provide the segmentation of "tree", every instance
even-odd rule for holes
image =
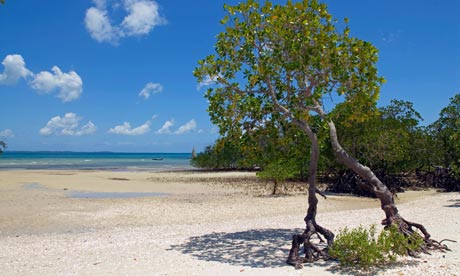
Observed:
[[[273,181],[274,184],[272,192],[272,196],[276,194],[278,190],[278,185],[283,182],[290,178],[293,178],[298,171],[297,164],[293,163],[292,160],[288,160],[280,158],[281,159],[274,160],[265,166],[263,170],[257,173],[257,176],[263,179]]]
[[[392,100],[390,105],[385,107],[379,108],[379,113],[368,120],[367,122],[355,124],[350,127],[343,127],[337,131],[345,135],[341,135],[344,146],[349,149],[351,154],[366,164],[373,169],[379,169],[391,173],[395,173],[412,169],[416,160],[412,158],[415,154],[415,150],[412,146],[419,121],[422,119],[419,113],[413,109],[413,104],[406,101],[396,100]],[[350,136],[346,137],[348,133]]]
[[[422,175],[422,179],[428,182],[428,184],[432,184],[436,187],[442,188],[448,191],[460,191],[460,102],[460,93],[450,99],[450,104],[441,110],[439,119],[429,126],[428,130],[430,134],[428,138],[431,143],[430,148],[432,149],[429,156],[429,160],[430,166],[435,169],[433,172],[429,169],[427,173]]]
[[[423,164],[427,152],[420,145],[426,137],[419,125],[419,121],[423,119],[410,102],[399,100],[392,100],[390,105],[379,108],[377,113],[369,118],[364,122],[348,122],[345,113],[339,104],[334,110],[332,116],[337,126],[338,135],[344,148],[348,149],[348,153],[375,171],[379,178],[386,181],[388,188],[393,191],[402,191],[403,187],[409,185],[408,181],[398,175],[414,171]],[[373,191],[368,189],[356,175],[346,167],[339,166],[339,170],[335,170],[337,166],[334,155],[330,149],[325,155],[329,160],[329,171],[333,171],[335,180],[329,189],[338,192],[350,192],[361,195],[373,195]]]
[[[260,168],[263,171],[276,171],[278,166],[290,167],[282,169],[287,173],[289,171],[289,177],[298,177],[302,178],[308,172],[304,172],[308,166],[308,156],[309,142],[304,133],[295,125],[282,121],[278,122],[270,121],[266,121],[264,125],[251,129],[246,129],[244,133],[239,140],[242,151],[243,158]],[[264,173],[257,175],[263,178]]]
[[[4,141],[0,141],[0,154],[7,148],[6,143]]]
[[[348,121],[355,122],[364,121],[375,113],[380,86],[385,80],[377,74],[378,51],[371,43],[349,36],[350,30],[345,19],[345,27],[340,31],[336,26],[337,21],[328,13],[326,5],[314,0],[305,0],[295,3],[289,1],[284,5],[274,5],[268,1],[262,5],[253,0],[248,0],[235,6],[223,6],[229,14],[220,22],[226,26],[225,31],[218,35],[215,47],[216,54],[199,61],[199,66],[195,69],[194,74],[200,82],[208,77],[216,81],[216,85],[208,89],[205,96],[209,101],[209,112],[212,122],[219,126],[221,135],[230,135],[241,130],[246,124],[257,126],[269,121],[284,121],[297,125],[306,135],[310,141],[308,210],[305,218],[306,228],[302,234],[294,235],[288,263],[300,268],[303,261],[313,261],[314,258],[327,257],[327,250],[321,250],[309,240],[313,234],[322,234],[330,247],[333,243],[334,233],[316,223],[316,217],[318,200],[316,196],[316,176],[320,152],[318,140],[319,129],[324,128],[328,129],[333,152],[339,161],[362,177],[380,200],[382,208],[386,216],[382,223],[387,226],[395,224],[401,232],[411,236],[415,233],[414,226],[423,232],[427,244],[433,245],[429,234],[422,225],[406,221],[399,214],[390,191],[375,175],[370,168],[363,165],[347,153],[338,140],[336,126],[330,115],[324,108],[324,101],[334,94],[343,101],[341,108]],[[319,116],[321,123],[318,129],[313,128],[314,114]],[[301,243],[305,248],[305,259],[298,256]]]
[[[447,167],[451,167],[456,170],[460,170],[460,94],[457,94],[450,99],[449,105],[441,110],[439,119],[430,126],[434,135],[441,144],[443,154],[442,158],[443,166]]]
[[[193,166],[203,168],[215,170],[228,170],[242,168],[242,163],[241,152],[237,144],[236,145],[234,140],[228,139],[219,139],[214,146],[208,146],[203,153],[199,153],[195,158],[192,158],[191,163]]]

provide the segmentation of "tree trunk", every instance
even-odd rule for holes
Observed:
[[[302,262],[311,262],[321,257],[327,257],[327,253],[311,243],[311,238],[315,233],[322,243],[322,240],[320,234],[325,237],[329,246],[333,244],[334,235],[332,232],[316,223],[317,206],[318,202],[316,194],[317,190],[316,185],[317,168],[319,159],[319,150],[318,141],[316,135],[307,125],[301,123],[297,123],[308,136],[311,142],[309,172],[310,173],[308,181],[309,185],[308,192],[308,207],[307,214],[304,220],[306,224],[306,230],[301,234],[297,234],[293,236],[292,245],[287,262],[289,264],[294,265],[297,269],[302,268]],[[303,242],[305,257],[300,259],[299,254],[300,246]]]
[[[329,121],[328,124],[330,132],[330,136],[332,147],[336,156],[339,161],[352,170],[360,176],[370,184],[372,189],[377,197],[381,203],[381,207],[385,213],[389,223],[391,223],[391,220],[398,214],[398,210],[394,202],[393,195],[389,189],[376,176],[370,168],[359,163],[356,159],[351,156],[343,149],[338,140],[337,133],[335,125],[332,121]]]
[[[274,187],[272,193],[272,195],[276,195],[277,188],[278,184],[278,182],[275,178],[274,181]]]
[[[386,217],[382,221],[382,225],[388,226],[395,225],[401,233],[407,236],[420,235],[412,228],[414,227],[420,230],[424,237],[425,245],[418,251],[426,253],[430,249],[435,249],[443,251],[448,250],[447,246],[440,243],[434,240],[430,239],[430,235],[422,224],[410,222],[401,217],[395,204],[394,201],[393,195],[386,185],[382,183],[369,167],[363,165],[344,150],[338,141],[336,127],[332,120],[328,122],[330,134],[331,143],[335,154],[339,161],[363,178],[370,186],[381,203],[381,207],[384,212]],[[407,252],[411,255],[417,254],[419,252]]]

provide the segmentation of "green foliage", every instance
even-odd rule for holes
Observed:
[[[280,159],[281,160],[276,160],[269,164],[261,171],[257,173],[257,176],[262,179],[270,180],[278,182],[281,182],[291,178],[295,177],[298,172],[297,166],[292,160],[288,160]]]
[[[376,63],[378,58],[378,50],[369,43],[349,36],[350,31],[347,26],[341,30],[335,26],[336,22],[328,12],[326,5],[315,0],[306,0],[293,3],[289,1],[284,5],[273,5],[269,0],[262,4],[256,1],[250,0],[234,6],[225,5],[228,15],[221,21],[226,30],[218,35],[215,47],[216,53],[200,61],[194,73],[199,82],[208,77],[216,78],[217,84],[208,90],[205,97],[209,100],[209,112],[212,122],[219,127],[221,136],[232,135],[239,132],[247,125],[260,125],[268,121],[298,121],[310,124],[313,120],[311,112],[319,112],[313,107],[321,105],[324,97],[331,93],[342,95],[348,108],[347,118],[354,121],[360,121],[371,115],[375,110],[375,105],[383,79],[377,75]]]
[[[420,185],[426,185],[453,191],[459,189],[460,175],[458,162],[460,154],[458,139],[459,131],[459,114],[455,111],[458,107],[459,95],[451,99],[452,103],[444,109],[437,121],[428,127],[420,127],[421,116],[413,107],[412,103],[399,100],[392,100],[390,105],[379,108],[379,112],[368,118],[366,122],[350,122],[340,109],[342,105],[337,106],[331,115],[335,122],[344,147],[361,161],[369,166],[393,189],[397,191],[409,184],[403,178],[394,178],[403,173],[433,171],[437,165],[449,170],[449,177],[444,182],[437,179],[430,182],[425,182],[425,175],[420,175]],[[210,169],[250,168],[258,167],[265,171],[268,166],[276,167],[276,162],[281,159],[292,168],[296,169],[294,178],[307,179],[309,174],[308,169],[310,144],[307,136],[300,128],[291,123],[283,121],[268,121],[263,124],[253,125],[246,123],[243,131],[239,131],[239,135],[223,136],[217,141],[215,146],[209,148],[197,158],[192,161],[195,166]],[[336,180],[340,176],[348,176],[342,172],[343,168],[336,161],[327,136],[324,132],[328,131],[322,124],[319,116],[311,116],[311,127],[319,135],[321,152],[319,170],[322,174]],[[351,183],[347,184],[348,190],[337,189],[338,181],[334,181],[329,188],[333,190],[356,193],[367,196],[371,191],[364,194],[355,189]]]
[[[273,163],[282,160],[292,168],[294,175],[303,178],[308,175],[308,167],[309,141],[301,130],[294,125],[283,122],[275,123],[270,121],[261,126],[253,128],[249,127],[242,133],[237,136],[227,136],[219,138],[213,146],[207,147],[203,153],[192,159],[192,165],[199,168],[214,169],[250,169],[257,167],[264,170]]]
[[[430,126],[431,131],[433,136],[438,143],[438,145],[442,150],[439,154],[444,166],[449,167],[456,171],[460,174],[460,94],[456,94],[450,101],[449,105],[441,110],[439,119]]]
[[[214,53],[199,61],[193,75],[200,81],[210,78],[216,81],[206,92],[205,96],[209,102],[208,111],[212,122],[219,127],[221,138],[205,152],[191,162],[196,166],[210,168],[249,168],[257,166],[263,169],[276,165],[273,160],[287,160],[295,162],[302,178],[308,174],[309,146],[312,138],[320,140],[320,163],[318,168],[327,174],[337,166],[328,137],[326,122],[330,119],[334,120],[344,148],[360,161],[373,169],[392,174],[411,171],[429,165],[442,163],[460,172],[459,115],[460,96],[454,97],[450,106],[443,110],[439,121],[428,129],[417,126],[421,118],[410,102],[393,100],[390,106],[377,109],[376,104],[381,86],[385,80],[377,73],[378,50],[370,43],[351,36],[347,18],[341,24],[329,14],[326,4],[313,0],[288,1],[284,5],[247,0],[234,6],[224,5],[227,15],[220,21],[224,30],[217,36]],[[322,108],[333,93],[340,98],[342,103],[333,106],[333,112],[324,114]]]
[[[415,251],[419,250],[423,243],[423,238],[417,234],[408,237],[398,231],[397,226],[392,226],[382,231],[377,237],[376,232],[376,226],[374,225],[367,229],[361,226],[357,228],[349,230],[348,228],[342,229],[335,240],[333,245],[329,250],[329,255],[339,261],[341,266],[348,267],[354,267],[359,269],[368,270],[373,267],[390,263],[396,261],[397,256],[403,256],[407,255],[409,251]]]
[[[7,148],[6,143],[4,141],[0,141],[0,154]]]
[[[316,0],[305,0],[294,3],[289,1],[284,5],[276,5],[267,0],[263,4],[253,0],[248,0],[234,6],[224,5],[228,14],[220,22],[226,29],[218,35],[214,53],[199,61],[194,73],[199,82],[209,78],[216,80],[216,84],[209,88],[205,96],[209,102],[208,111],[212,122],[219,127],[221,136],[226,140],[240,140],[238,144],[246,162],[250,161],[263,168],[277,165],[271,160],[296,160],[301,178],[307,175],[307,165],[310,145],[309,140],[314,139],[325,127],[326,114],[322,111],[323,101],[331,94],[340,95],[344,100],[345,112],[343,116],[350,121],[359,123],[375,113],[380,86],[385,80],[377,75],[378,50],[370,43],[350,36],[350,30],[346,19],[343,27],[336,27],[337,22],[327,10],[327,5]]]
[[[277,166],[273,163],[283,162],[288,166],[293,173],[302,177],[308,174],[308,160],[310,146],[309,141],[304,133],[295,125],[284,122],[274,123],[276,122],[267,122],[264,126],[253,130],[248,130],[240,141],[240,145],[244,146],[243,154],[247,160],[250,160],[263,170],[265,170],[270,166],[273,168]]]
[[[204,151],[204,152],[199,153],[197,156],[193,157],[192,158],[190,162],[192,166],[200,168],[211,169],[216,168],[219,166],[216,162],[215,154],[213,151],[213,147],[211,146],[207,146]]]
[[[379,108],[379,112],[370,117],[364,122],[351,122],[343,115],[347,113],[341,110],[345,107],[338,105],[333,112],[341,142],[351,155],[359,159],[362,163],[366,164],[374,170],[378,169],[389,173],[394,173],[413,170],[420,166],[421,156],[428,153],[423,151],[423,148],[415,147],[417,140],[424,139],[425,137],[420,136],[421,132],[418,124],[422,119],[419,113],[413,107],[413,103],[400,100],[392,100],[390,105]],[[328,157],[333,160],[336,158],[330,152]]]
[[[199,153],[196,157],[192,158],[191,162],[192,166],[208,169],[222,169],[226,170],[235,169],[240,169],[244,167],[241,164],[242,160],[240,148],[229,140],[222,139],[218,140],[214,146],[208,146],[203,153]]]
[[[278,184],[285,181],[290,178],[294,178],[299,172],[298,166],[293,159],[285,160],[287,159],[281,159],[277,160],[272,160],[272,162],[267,164],[263,169],[263,170],[257,173],[257,177],[274,182],[274,186],[272,194],[276,194],[278,188]]]

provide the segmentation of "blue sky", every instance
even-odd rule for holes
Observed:
[[[0,138],[8,143],[8,150],[134,151],[139,152],[190,152],[194,146],[199,151],[219,137],[215,128],[210,122],[206,111],[207,103],[203,96],[205,88],[198,89],[198,84],[192,74],[198,60],[213,52],[215,36],[224,29],[218,22],[224,16],[223,3],[234,4],[239,1],[197,0],[193,1],[163,0],[85,0],[73,1],[51,0],[42,1],[22,0],[8,0],[0,8],[0,92],[1,99],[0,116]],[[439,112],[460,89],[460,2],[455,0],[443,1],[408,1],[328,0],[329,11],[337,18],[349,17],[352,35],[371,42],[380,50],[379,72],[388,82],[382,87],[380,105],[385,105],[394,98],[412,101],[427,125],[437,119]]]

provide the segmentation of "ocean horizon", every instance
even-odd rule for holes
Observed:
[[[112,152],[107,151],[93,152],[56,151],[5,151],[0,156],[0,170],[14,170],[18,169],[35,170],[99,170],[122,171],[157,171],[180,170],[190,170],[194,168],[190,165],[191,153],[166,153]]]

